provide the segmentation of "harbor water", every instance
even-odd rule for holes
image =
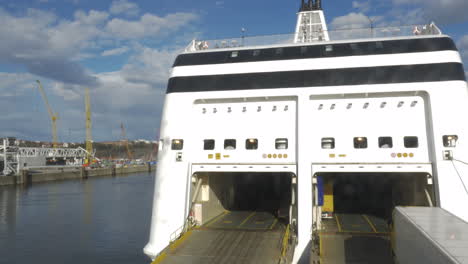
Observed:
[[[0,264],[24,263],[53,264],[81,264],[85,263],[114,264],[138,264],[150,263],[150,259],[143,254],[142,250],[148,240],[151,217],[151,209],[153,194],[154,172],[115,177],[91,178],[87,180],[75,180],[36,184],[30,187],[0,186]]]

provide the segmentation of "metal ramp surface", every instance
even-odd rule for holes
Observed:
[[[355,214],[336,214],[334,219],[324,219],[322,223],[322,229],[319,233],[320,239],[320,256],[321,264],[359,264],[370,263],[389,264],[394,263],[391,248],[390,235],[390,231],[385,221],[374,216]]]
[[[285,230],[284,225],[280,224],[274,216],[265,212],[242,212],[229,212],[221,215],[205,225],[188,232],[168,248],[165,253],[155,260],[153,263],[173,264],[184,264],[189,263],[193,264],[226,263],[244,263],[261,264],[277,263],[281,256],[282,242]]]

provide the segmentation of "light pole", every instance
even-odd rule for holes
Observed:
[[[241,40],[241,46],[244,46],[244,42],[245,34],[246,29],[245,28],[241,28],[242,35]]]
[[[374,22],[370,17],[366,16],[367,20],[368,19],[370,23],[371,34],[371,37],[374,37]]]

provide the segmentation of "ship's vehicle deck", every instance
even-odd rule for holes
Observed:
[[[332,218],[322,218],[317,221],[320,225],[317,230],[317,236],[314,238],[319,240],[320,264],[332,264],[377,263],[387,264],[394,263],[390,234],[393,208],[398,205],[411,206],[428,206],[428,202],[424,195],[430,191],[425,192],[428,188],[425,174],[387,173],[383,174],[371,173],[333,173],[329,174],[321,174],[322,179],[327,182],[330,187],[325,192],[324,196],[333,197],[322,207],[325,213],[330,211],[330,204],[333,208]]]
[[[281,256],[282,244],[283,238],[285,234],[286,226],[272,214],[267,212],[251,211],[231,211],[222,214],[198,228],[192,230],[186,233],[169,247],[163,255],[156,259],[153,263],[174,264],[191,263],[195,264],[216,263],[278,263]]]
[[[324,219],[322,222],[322,227],[319,233],[320,243],[320,264],[343,264],[366,263],[374,263],[389,264],[394,263],[392,254],[392,250],[390,240],[390,231],[386,221],[383,219],[372,215],[362,214],[335,214],[334,218],[330,219]]]
[[[189,231],[176,241],[157,259],[152,263],[173,264],[194,263],[192,264],[211,263],[279,263],[281,256],[286,227],[283,222],[270,213],[254,211],[230,211],[222,214],[202,226]],[[336,215],[331,219],[324,219],[319,233],[320,241],[320,264],[332,264],[376,263],[389,264],[394,263],[390,240],[390,230],[386,221],[376,216],[364,214],[349,214],[341,213]]]

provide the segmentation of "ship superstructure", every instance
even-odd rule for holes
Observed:
[[[295,34],[281,37],[274,45],[265,45],[259,38],[210,41],[194,40],[176,60],[168,86],[161,126],[161,137],[156,176],[151,235],[144,252],[157,262],[172,263],[249,263],[299,263],[310,258],[329,259],[329,263],[346,263],[346,259],[333,259],[345,255],[347,246],[361,248],[365,245],[376,245],[377,249],[364,256],[351,256],[361,261],[380,261],[366,263],[391,263],[390,236],[393,209],[398,206],[438,207],[467,222],[468,218],[468,168],[467,123],[457,117],[468,111],[468,90],[461,58],[453,41],[433,24],[414,26],[332,32],[327,29],[320,0],[301,3]]]

